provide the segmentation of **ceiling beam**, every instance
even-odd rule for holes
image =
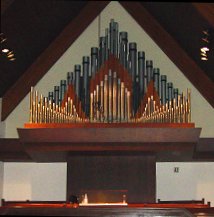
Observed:
[[[108,5],[109,1],[89,1],[85,7],[81,10],[80,14],[71,21],[54,41],[50,45],[33,63],[24,73],[17,81],[4,95],[2,99],[2,121],[6,119],[8,116],[15,108],[28,93],[29,93],[31,86],[35,86],[37,83],[53,65],[72,44],[88,26],[100,13],[104,8]]]
[[[1,0],[1,17],[4,13],[13,2],[15,0]]]
[[[210,27],[214,29],[214,3],[192,3],[192,4],[194,7],[203,18],[209,23]]]
[[[187,54],[173,38],[159,23],[143,6],[140,2],[131,1],[133,2],[125,1],[121,1],[120,3],[130,14],[157,44],[169,58],[181,71],[184,75],[195,87],[203,96],[210,104],[214,108],[214,83],[208,78],[203,70],[198,66],[194,60],[187,55]]]

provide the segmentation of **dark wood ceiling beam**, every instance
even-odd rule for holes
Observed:
[[[15,0],[1,0],[1,17],[3,15],[8,8],[14,1]]]
[[[86,6],[85,6],[77,17],[75,17],[61,33],[50,45],[34,62],[24,73],[17,81],[5,94],[2,99],[2,120],[5,120],[12,111],[29,92],[31,86],[35,86],[37,83],[53,65],[61,56],[72,44],[79,36],[88,26],[99,14],[107,5],[110,1],[89,1]]]
[[[201,16],[209,23],[210,27],[214,29],[214,3],[192,3],[192,4]]]
[[[159,46],[171,60],[182,72],[187,78],[198,90],[209,103],[214,108],[214,84],[206,75],[200,67],[196,64],[179,45],[173,38],[159,23],[143,6],[140,2],[121,1],[120,3],[130,14],[138,23]]]

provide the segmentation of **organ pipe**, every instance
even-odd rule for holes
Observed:
[[[140,91],[139,95],[140,93],[140,98],[142,98],[142,96],[143,96],[145,92],[144,91],[144,84],[145,68],[145,52],[141,51],[139,51],[138,54],[138,71],[139,79]]]
[[[123,68],[128,69],[128,61],[127,57],[128,53],[128,33],[126,32],[120,32],[119,37],[119,55],[120,63],[125,67]]]
[[[48,92],[48,97],[45,97],[32,87],[30,91],[29,123],[70,123],[87,122],[98,123],[102,122],[109,123],[122,123],[126,122],[131,123],[187,123],[191,122],[191,93],[189,89],[185,92],[179,93],[178,88],[174,87],[173,83],[167,80],[167,76],[160,73],[160,69],[156,67],[152,60],[147,60],[146,55],[144,51],[137,51],[137,42],[128,43],[128,33],[124,31],[119,32],[118,23],[111,19],[109,27],[105,29],[105,36],[99,37],[99,48],[95,47],[91,47],[90,56],[82,56],[82,65],[78,64],[74,65],[74,71],[67,72],[65,79],[60,80],[59,84],[54,86],[54,88]]]

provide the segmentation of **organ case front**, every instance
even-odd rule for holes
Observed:
[[[191,147],[187,144],[196,143],[200,133],[200,129],[195,127],[191,120],[191,94],[189,89],[180,93],[178,89],[172,82],[167,80],[167,76],[160,73],[161,69],[156,67],[152,60],[147,60],[144,51],[137,51],[137,43],[128,41],[128,33],[124,31],[119,32],[119,24],[112,19],[105,31],[105,36],[99,37],[99,47],[92,47],[90,56],[82,56],[82,64],[74,64],[74,69],[68,72],[64,80],[60,81],[45,97],[32,87],[30,93],[29,123],[25,123],[25,129],[17,129],[25,148],[32,157],[44,161],[53,154],[52,162],[56,153],[61,155],[64,160],[68,162],[67,186],[67,199],[72,193],[77,194],[86,188],[94,189],[115,190],[123,188],[128,192],[128,202],[134,203],[143,202],[155,202],[155,161],[155,153],[159,150],[158,143],[162,144],[167,151],[171,143],[187,143],[186,148]],[[109,173],[109,169],[113,171],[113,174]],[[118,176],[122,170],[124,174]],[[39,145],[43,147],[41,152]],[[133,177],[128,178],[133,173]]]

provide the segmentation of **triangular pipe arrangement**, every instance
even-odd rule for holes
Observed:
[[[82,61],[82,65],[78,64],[74,66],[74,72],[67,72],[67,78],[60,81],[60,86],[54,86],[54,90],[49,92],[48,97],[43,97],[32,86],[30,94],[30,115],[29,122],[32,123],[83,123],[164,123],[191,123],[191,102],[190,91],[188,88],[186,92],[179,93],[178,88],[173,88],[173,83],[167,81],[167,75],[160,75],[160,69],[153,67],[153,60],[145,60],[145,51],[137,51],[137,43],[133,42],[128,42],[128,33],[123,31],[119,32],[118,23],[111,19],[109,27],[105,29],[105,36],[100,37],[99,47],[91,47],[91,56],[83,56]]]

